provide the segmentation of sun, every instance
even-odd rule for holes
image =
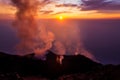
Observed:
[[[62,20],[63,20],[63,16],[59,16],[59,19]]]

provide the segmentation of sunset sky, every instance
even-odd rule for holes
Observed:
[[[38,18],[56,18],[60,16],[63,16],[65,18],[80,18],[85,19],[83,18],[87,19],[91,18],[89,19],[93,18],[91,19],[98,18],[120,18],[120,1],[118,0],[47,0],[48,3],[47,4],[41,3],[43,5],[38,8]],[[11,0],[0,0],[0,18],[7,17],[5,18],[14,17],[14,15],[16,11],[16,9],[10,1]],[[42,0],[38,0],[41,2],[42,2]]]

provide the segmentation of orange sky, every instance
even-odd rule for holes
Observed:
[[[38,13],[37,17],[40,18],[46,18],[44,19],[49,18],[59,18],[59,16],[63,16],[64,19],[72,18],[77,19],[97,19],[101,18],[99,19],[103,18],[101,19],[112,18],[120,18],[120,11],[118,11],[110,13],[109,12],[107,13],[108,12],[104,13],[100,13],[96,10],[86,11],[81,11],[78,9],[74,7],[66,7],[68,8],[64,7],[60,8],[54,6],[54,4],[55,3],[51,4],[41,9],[41,11],[46,11],[46,13],[44,12],[45,13],[38,11]],[[16,8],[12,6],[8,5],[0,4],[0,18],[10,18],[15,16]],[[50,11],[54,11],[54,13],[49,13]],[[49,6],[49,11],[48,9]],[[48,10],[48,14],[47,12]]]

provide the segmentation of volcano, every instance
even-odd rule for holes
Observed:
[[[64,59],[62,60],[62,64],[60,64],[56,59],[61,55],[56,55],[56,54],[50,51],[48,51],[46,55],[46,60],[42,60],[37,58],[35,58],[35,54],[33,53],[28,55],[22,56],[6,54],[7,53],[0,52],[0,75],[2,75],[4,74],[4,76],[9,74],[9,76],[13,76],[13,75],[18,77],[18,73],[20,77],[33,76],[38,76],[38,75],[46,78],[49,79],[54,80],[52,79],[64,80],[68,79],[76,80],[76,79],[73,78],[78,78],[77,80],[88,80],[95,77],[93,80],[101,80],[96,78],[100,78],[101,78],[106,75],[108,77],[109,74],[110,76],[110,73],[115,73],[113,78],[114,80],[118,80],[119,79],[118,74],[120,70],[120,66],[106,65],[108,66],[103,65],[100,63],[95,62],[88,58],[82,55],[64,55]],[[0,79],[3,80],[4,80],[1,76],[0,77]],[[117,77],[117,79],[115,79],[115,74]],[[7,79],[9,80],[13,80],[13,79]],[[15,79],[14,80],[18,80],[19,79]],[[7,75],[6,77],[8,77]],[[105,80],[104,78],[103,80]],[[66,75],[68,76],[65,76]],[[84,79],[81,79],[82,78]]]
[[[56,78],[65,74],[82,73],[89,71],[91,71],[96,68],[94,67],[102,66],[102,64],[95,62],[84,56],[80,55],[65,55],[63,60],[62,63],[63,64],[57,63],[59,62],[55,59],[61,55],[57,55],[50,51],[49,50],[47,55],[46,53],[46,60],[37,59],[34,57],[34,53],[28,55],[22,56],[15,55],[11,55],[1,52],[0,53],[0,71],[1,73],[5,73],[16,72],[23,76],[34,75],[41,75],[48,78]]]

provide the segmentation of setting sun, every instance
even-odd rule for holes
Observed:
[[[63,16],[59,16],[59,19],[62,20],[63,20]]]

